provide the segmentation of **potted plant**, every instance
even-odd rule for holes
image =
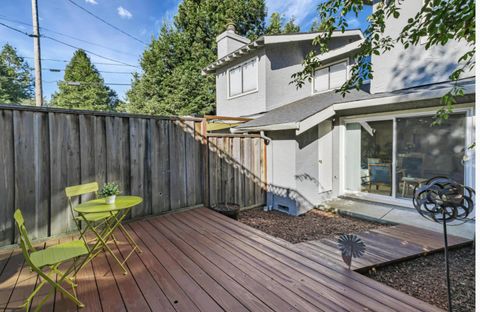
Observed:
[[[115,203],[116,195],[120,194],[119,186],[118,184],[114,182],[109,182],[111,183],[105,183],[102,188],[98,191],[98,197],[101,198],[105,198],[105,203],[107,204],[111,204]]]

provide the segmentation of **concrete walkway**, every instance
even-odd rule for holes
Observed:
[[[335,209],[340,213],[366,219],[383,222],[387,222],[399,224],[404,224],[443,233],[443,225],[426,219],[419,215],[415,209],[377,203],[363,200],[344,198],[336,198],[323,205],[326,209]],[[472,220],[461,225],[448,225],[448,232],[449,234],[466,238],[473,239],[475,231],[475,224]],[[474,217],[473,212],[471,217]]]

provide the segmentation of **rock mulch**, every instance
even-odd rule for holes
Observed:
[[[444,253],[440,252],[408,261],[394,264],[371,271],[365,274],[367,276],[417,298],[443,309],[447,309],[447,291],[445,277]],[[475,311],[475,255],[471,246],[458,249],[454,249],[449,252],[449,259],[451,275],[453,311]]]
[[[273,236],[283,239],[292,243],[298,243],[306,241],[315,240],[326,238],[333,238],[338,235],[345,234],[358,233],[364,231],[386,226],[382,224],[339,215],[334,213],[322,211],[317,209],[312,210],[303,215],[296,217],[288,215],[284,213],[273,211],[266,212],[259,208],[241,211],[238,221],[239,221]]]

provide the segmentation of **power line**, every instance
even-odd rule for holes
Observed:
[[[90,15],[101,21],[111,27],[122,33],[127,36],[145,45],[148,45],[145,42],[126,32],[114,25],[110,23],[104,19],[96,15],[92,12],[85,8],[81,6],[72,0],[68,0],[71,4],[75,6],[84,11]]]
[[[15,31],[24,35],[31,37],[33,37],[33,35],[18,29],[10,26],[1,22],[0,21],[0,25],[1,25],[13,31]]]
[[[91,51],[73,45],[57,39],[46,35],[41,35],[42,39],[43,38],[49,39],[53,41],[75,49],[80,49],[90,54],[104,59],[122,64],[126,66],[138,68],[138,66],[123,62],[124,61],[120,61],[107,57],[101,55]]]
[[[96,53],[76,46],[65,42],[55,38],[45,35],[41,35],[39,36],[53,41],[70,47],[76,49],[80,49],[92,55],[111,61],[127,66],[131,67],[138,68],[138,66],[126,63],[125,62],[116,60],[112,58],[106,57],[102,55]],[[0,25],[1,25],[8,28],[12,30],[23,34],[27,36],[32,37],[33,35],[22,31],[16,28],[10,26],[1,22],[0,21]]]
[[[134,72],[110,71],[106,71],[96,70],[101,73],[116,74],[134,74]],[[44,68],[41,70],[53,72],[58,72],[65,71],[65,69],[51,68]]]
[[[47,81],[44,80],[41,82],[46,83],[65,83],[72,86],[79,86],[83,84],[103,84],[101,83],[88,82],[80,81],[65,81],[61,80]],[[125,86],[129,86],[132,84],[130,83],[122,83],[108,82],[104,82],[102,83],[106,85]]]
[[[126,52],[114,49],[110,47],[97,43],[78,38],[70,35],[53,30],[44,27],[40,27],[41,30],[46,31],[62,36],[75,40],[92,45],[107,49],[117,53],[133,56],[138,56],[131,53]],[[13,19],[7,18],[3,15],[0,14],[0,20],[2,20],[10,22],[28,26],[32,27],[32,25],[28,23]]]
[[[64,63],[68,63],[71,61],[67,60],[55,59],[47,58],[43,58],[40,60],[45,61],[60,62]],[[119,64],[110,63],[98,62],[90,62],[93,64],[102,65],[119,66],[125,66],[127,65]],[[22,56],[22,58],[31,59],[33,59],[33,57]]]

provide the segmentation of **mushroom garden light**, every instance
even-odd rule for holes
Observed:
[[[473,199],[474,191],[472,188],[462,185],[451,179],[444,177],[434,177],[429,180],[422,186],[417,186],[414,191],[413,204],[417,211],[424,217],[438,223],[443,223],[446,277],[447,285],[448,310],[452,312],[451,292],[449,272],[448,250],[447,224],[454,221],[463,222],[468,221],[469,214],[473,211],[474,205]]]

